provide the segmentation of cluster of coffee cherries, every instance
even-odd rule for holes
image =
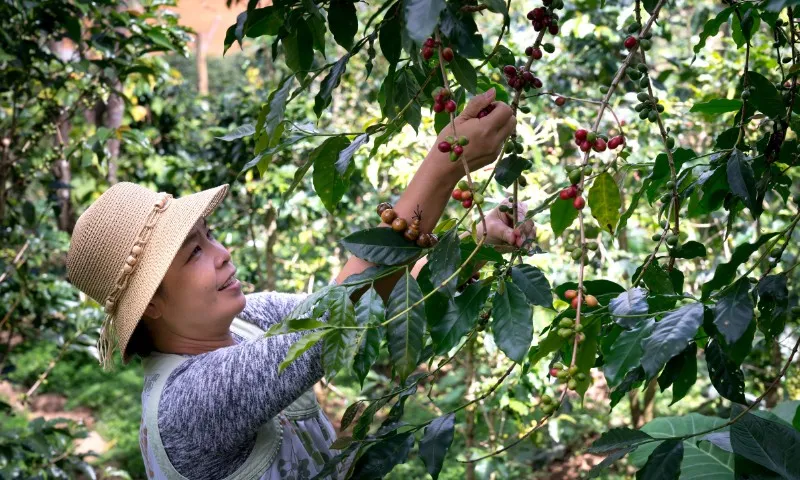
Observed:
[[[437,87],[433,92],[433,100],[434,98],[433,110],[435,113],[439,113],[446,110],[449,113],[455,112],[457,108],[457,104],[451,97],[451,92],[447,88],[441,87]]]
[[[571,289],[564,292],[564,298],[569,301],[572,308],[576,310],[579,304],[578,301],[579,296],[577,290]],[[582,294],[583,304],[591,308],[597,307],[599,303],[596,297],[592,295],[584,294]],[[597,247],[595,244],[595,250]],[[581,254],[583,253],[581,250]]]
[[[435,234],[421,233],[419,228],[421,219],[421,213],[418,207],[414,214],[411,224],[399,216],[391,204],[387,202],[383,202],[377,206],[377,212],[383,222],[391,226],[394,231],[402,234],[407,241],[414,242],[421,248],[429,248],[435,246],[438,242],[438,238]]]
[[[443,153],[450,153],[450,160],[454,162],[463,154],[464,148],[469,142],[465,136],[462,136],[457,139],[451,135],[446,137],[444,141],[440,142],[437,146],[438,150]]]
[[[482,205],[484,201],[484,198],[482,194],[478,192],[474,192],[471,190],[467,181],[462,179],[458,182],[457,187],[453,191],[451,196],[455,200],[460,201],[464,208],[471,208],[473,204]]]
[[[433,57],[435,52],[435,48],[439,47],[440,44],[441,43],[430,37],[424,41],[424,43],[420,53],[424,60],[428,60]],[[449,47],[447,47],[442,50],[442,58],[447,62],[453,61],[454,56],[454,51]]]
[[[549,372],[551,376],[556,377],[559,382],[566,382],[568,388],[574,390],[577,386],[577,382],[581,382],[587,380],[586,374],[578,371],[578,367],[574,365],[569,367],[567,367],[561,363],[555,363],[551,368]]]
[[[581,128],[574,133],[574,140],[582,152],[588,152],[591,150],[598,152],[603,152],[609,148],[613,150],[625,144],[625,138],[621,135],[613,136],[609,141],[608,136],[594,132]]]
[[[559,34],[558,16],[555,12],[544,7],[537,7],[527,13],[527,19],[530,20],[533,27],[536,32],[539,32],[546,28],[550,34],[555,35]]]
[[[679,242],[679,235],[672,233],[667,233],[664,239],[665,243],[670,247],[675,247]],[[652,240],[657,242],[662,240],[662,233],[657,233],[652,236]],[[661,228],[666,230],[669,225],[668,224],[667,220],[662,220],[660,223]],[[667,197],[667,202],[672,197],[669,193],[664,196]]]
[[[626,49],[630,51],[635,49],[639,45],[641,45],[642,49],[646,51],[652,47],[652,33],[649,31],[640,38],[637,35],[640,31],[642,27],[641,23],[635,22],[628,26],[626,30],[629,35],[624,39],[623,44]]]
[[[549,415],[555,412],[558,407],[553,398],[549,395],[546,394],[541,396],[540,400],[541,402],[541,406],[542,410],[545,415]]]
[[[496,104],[492,103],[480,110],[477,116],[478,119],[482,118],[490,114],[495,108],[495,105]]]
[[[584,253],[585,253],[583,247],[578,246],[570,250],[570,254],[574,261],[579,261],[582,257]],[[586,243],[586,250],[592,251],[596,251],[599,247],[598,243],[594,241],[591,241]],[[577,301],[575,297],[574,299],[569,299],[574,301],[573,303]],[[577,293],[575,296],[577,297]]]
[[[518,68],[513,65],[507,65],[502,68],[509,86],[519,91],[523,90],[528,91],[532,87],[537,89],[542,87],[542,81],[534,75],[531,71],[527,70],[523,67]]]

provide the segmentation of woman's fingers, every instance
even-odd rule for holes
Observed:
[[[496,92],[494,87],[481,94],[473,97],[458,117],[461,122],[474,118],[477,118],[479,112],[494,101]]]

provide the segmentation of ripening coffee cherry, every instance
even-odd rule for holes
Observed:
[[[473,195],[472,199],[474,204],[481,205],[484,203],[484,198],[482,194],[477,192],[476,191]]]
[[[592,295],[586,295],[585,299],[585,303],[588,307],[592,308],[596,307],[600,304],[599,303],[596,297]]]
[[[575,140],[583,142],[583,141],[587,140],[588,132],[587,130],[583,129],[577,129],[574,135]]]
[[[407,228],[408,226],[406,220],[398,217],[394,219],[394,220],[391,224],[392,229],[397,232],[404,232]]]
[[[460,145],[455,145],[457,146],[453,147],[453,154],[454,152],[456,156],[460,156],[463,154],[464,148]]]
[[[631,50],[633,50],[637,45],[637,39],[633,36],[628,36],[624,41],[624,45],[626,49]]]
[[[573,204],[574,208],[581,210],[585,207],[585,201],[582,196],[578,196],[574,199]]]
[[[571,255],[572,259],[577,261],[578,260],[583,256],[583,252],[582,249],[578,248],[577,248],[571,252]]]
[[[558,375],[559,371],[559,369],[555,368],[551,368],[549,371],[550,376],[552,376],[554,377]]]
[[[516,76],[517,72],[517,70],[515,66],[511,65],[507,65],[503,68],[503,72],[507,75],[512,76]]]
[[[570,329],[574,327],[574,322],[572,319],[566,318],[562,318],[559,323],[559,327],[564,328],[570,328]]]
[[[578,294],[577,290],[571,289],[566,291],[565,290],[564,296],[566,300],[571,300],[577,297],[579,295]]]
[[[598,139],[596,132],[588,132],[586,138],[587,141],[592,144]]]
[[[468,200],[473,199],[473,193],[469,190],[465,190],[461,192],[461,200]]]
[[[571,390],[575,390],[577,387],[577,381],[573,378],[571,378],[567,383],[567,387]]]
[[[434,102],[433,109],[434,113],[440,113],[444,111],[444,104],[440,102],[436,102],[435,104]]]
[[[562,97],[563,96],[558,96],[554,101],[556,105],[560,107],[564,105],[566,102],[566,98]]]
[[[587,243],[587,249],[591,251],[596,251],[599,247],[599,246],[598,242],[594,241],[591,241]]]
[[[452,147],[451,143],[446,141],[443,141],[439,143],[437,147],[440,152],[445,153],[450,152]]]
[[[655,233],[657,234],[653,234],[651,238],[652,240],[657,242],[661,240],[662,235],[659,233]]]
[[[452,61],[454,57],[454,53],[452,49],[448,47],[442,50],[442,56],[445,61],[448,62]]]
[[[457,105],[455,101],[453,100],[448,100],[445,104],[445,110],[451,113],[456,111]]]
[[[471,208],[473,204],[473,200],[471,199],[467,200],[462,201],[462,206],[465,208]]]
[[[451,196],[455,200],[461,201],[462,199],[462,190],[458,189],[454,189]]]
[[[422,48],[421,53],[423,59],[427,61],[431,58],[432,58],[433,54],[434,53],[432,48],[426,46]]]
[[[606,150],[607,149],[607,145],[606,141],[601,138],[599,138],[594,142],[593,149],[597,152],[602,152]]]

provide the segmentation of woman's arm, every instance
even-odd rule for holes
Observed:
[[[444,128],[405,191],[393,207],[399,217],[410,221],[419,205],[422,215],[420,226],[420,232],[430,232],[438,222],[456,184],[465,174],[462,161],[450,162],[449,155],[438,151],[437,145],[452,133],[452,124]],[[455,120],[456,130],[459,136],[466,136],[470,142],[466,148],[463,156],[472,172],[493,162],[499,154],[504,141],[513,130],[515,123],[510,106],[497,101],[496,107],[490,114],[480,119],[476,118],[480,111],[493,102],[495,91],[491,89],[485,93],[474,97],[463,111]],[[351,255],[335,280],[341,284],[347,277],[362,272],[374,264]],[[375,289],[384,299],[388,298],[395,284],[402,275],[402,271],[375,282]],[[358,291],[351,297],[355,302],[362,292]],[[389,228],[388,224],[382,223],[378,226]]]

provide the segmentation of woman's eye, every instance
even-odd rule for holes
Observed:
[[[201,251],[201,249],[199,246],[195,246],[195,247],[191,253],[190,258],[193,257]]]
[[[213,239],[213,229],[209,228],[208,232],[207,233],[207,238],[211,239],[212,237]]]

